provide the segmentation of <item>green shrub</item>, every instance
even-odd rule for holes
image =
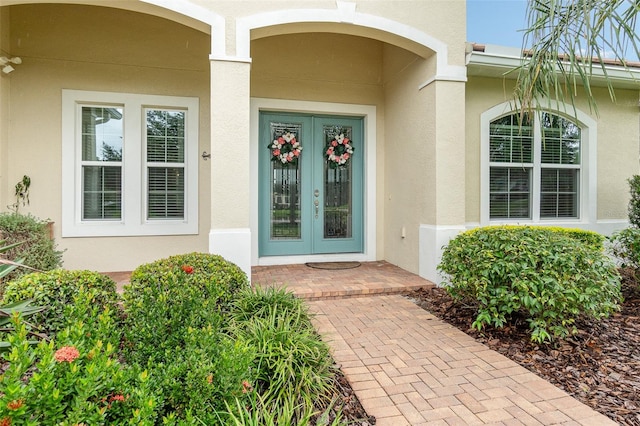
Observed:
[[[27,330],[17,315],[14,319],[15,331],[8,336],[13,349],[4,356],[8,362],[7,369],[0,377],[0,423],[5,424],[81,424],[94,425],[121,424],[154,425],[157,396],[152,393],[148,374],[135,368],[121,365],[117,360],[116,346],[86,337],[90,332],[85,323],[78,321],[61,331],[55,340],[41,342],[36,346],[28,345]],[[111,329],[114,325],[108,315],[102,315],[96,320],[101,323],[96,328]]]
[[[508,226],[479,228],[457,235],[445,249],[439,270],[444,273],[450,284],[447,289],[454,298],[469,300],[478,305],[478,314],[472,326],[481,330],[486,324],[502,328],[513,315],[523,315],[529,323],[532,341],[541,342],[568,335],[575,330],[574,323],[577,317],[584,315],[595,319],[603,317],[618,309],[620,298],[620,279],[614,264],[601,250],[596,250],[559,232],[535,227]]]
[[[626,228],[612,234],[609,240],[611,244],[610,247],[613,254],[615,256],[619,259],[622,267],[630,267],[637,271],[640,271],[640,228]]]
[[[628,206],[628,214],[630,223],[633,227],[640,228],[640,175],[634,175],[627,181],[629,185],[630,189],[630,200]]]
[[[239,291],[249,286],[246,276],[237,266],[219,256],[201,253],[193,253],[171,257],[141,266],[132,273],[131,283],[124,288],[125,333],[124,354],[129,362],[150,369],[158,393],[163,394],[163,402],[159,410],[166,424],[189,424],[194,419],[203,424],[216,424],[217,412],[225,409],[225,404],[243,397],[243,383],[251,383],[249,367],[252,357],[242,340],[233,341],[224,333],[225,315]]]
[[[593,231],[586,230],[575,228],[551,227],[540,227],[539,228],[551,231],[579,241],[592,249],[602,251],[604,250],[604,243],[606,239],[603,235]]]
[[[249,290],[242,293],[231,312],[232,320],[231,330],[234,337],[246,342],[253,347],[255,358],[253,362],[256,378],[255,386],[262,399],[262,403],[271,407],[273,412],[281,408],[280,401],[289,401],[297,420],[304,419],[317,408],[328,403],[330,398],[329,394],[335,372],[328,345],[322,341],[313,328],[306,305],[291,294],[283,290],[273,289],[264,290],[256,289],[255,293]],[[255,309],[255,315],[251,316],[251,309]]]
[[[126,341],[126,354],[130,360],[144,364],[151,360],[163,361],[167,350],[184,347],[191,329],[200,329],[211,326],[217,328],[222,327],[222,314],[228,307],[240,289],[248,287],[248,281],[241,269],[219,256],[201,253],[174,256],[138,267],[132,274],[130,284],[125,286],[123,298],[126,315],[125,337]]]
[[[148,364],[153,377],[157,392],[163,394],[163,405],[160,411],[162,415],[180,420],[188,420],[192,417],[199,419],[199,424],[217,424],[217,412],[225,409],[225,405],[237,400],[245,400],[252,383],[250,365],[253,355],[242,341],[234,341],[214,327],[207,327],[200,329],[190,329],[183,347],[178,350],[168,351],[163,361]]]
[[[107,276],[91,271],[81,271],[53,270],[52,271],[31,273],[7,284],[2,300],[3,304],[15,302],[31,298],[36,305],[49,307],[42,312],[35,314],[29,319],[45,333],[53,335],[65,327],[76,318],[66,316],[72,313],[66,308],[73,306],[75,298],[86,293],[94,307],[99,308],[96,314],[106,306],[114,316],[118,311],[118,296],[115,282]]]
[[[2,213],[0,217],[0,240],[5,240],[5,244],[22,243],[5,253],[8,259],[22,259],[23,264],[40,271],[46,271],[58,268],[62,265],[62,252],[57,250],[55,242],[50,237],[47,222],[29,215],[10,213]],[[32,271],[25,268],[18,268],[8,275],[0,280],[4,283],[15,279]]]

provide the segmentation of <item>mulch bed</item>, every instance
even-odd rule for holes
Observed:
[[[475,309],[456,302],[441,288],[422,289],[406,294],[424,309],[456,327],[562,389],[583,403],[623,425],[640,425],[640,286],[629,271],[621,271],[623,278],[622,288],[625,300],[619,313],[600,321],[579,320],[577,324],[578,333],[564,340],[544,345],[530,343],[527,322],[515,321],[502,329],[486,329],[480,332],[470,327],[476,316]]]
[[[341,371],[337,371],[335,378],[335,386],[337,393],[334,397],[334,401],[328,416],[320,421],[317,417],[312,420],[311,424],[332,424],[338,413],[341,410],[341,419],[350,425],[365,426],[376,425],[376,418],[367,414],[348,381]]]

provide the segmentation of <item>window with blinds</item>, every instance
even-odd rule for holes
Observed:
[[[184,219],[185,213],[185,112],[177,110],[151,109],[146,109],[146,148],[147,184],[147,219]]]
[[[128,93],[85,91],[62,89],[62,234],[66,237],[101,236],[165,235],[198,235],[198,184],[199,98]]]
[[[120,220],[122,216],[122,168],[123,136],[123,107],[85,106],[81,110],[81,143],[82,157],[81,161],[82,179],[82,220]]]
[[[491,121],[489,127],[489,219],[534,219],[579,218],[579,188],[581,164],[581,131],[578,125],[563,117],[547,112],[536,114],[533,119],[526,115],[521,120],[519,114],[511,114]]]

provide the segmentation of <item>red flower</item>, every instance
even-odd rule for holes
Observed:
[[[280,149],[275,149],[273,152],[273,156],[279,156],[280,154]]]
[[[298,157],[300,155],[300,151],[298,150],[294,150],[293,153],[295,157]]]
[[[110,401],[118,401],[122,402],[126,400],[125,399],[124,395],[118,394],[116,394],[110,397]]]
[[[344,138],[342,143],[343,145],[347,145],[349,143],[349,139],[348,138]]]
[[[7,405],[7,409],[10,410],[17,410],[23,406],[23,400],[21,399],[17,400],[14,400],[8,403]]]
[[[332,146],[335,147],[339,144],[338,143],[336,140],[333,140],[331,143]]]
[[[58,362],[67,362],[71,363],[72,362],[79,357],[79,351],[75,347],[71,346],[66,346],[61,348],[55,352],[54,357]]]
[[[191,266],[187,265],[183,265],[182,268],[183,271],[187,274],[192,274],[194,272],[194,268]]]
[[[346,160],[348,160],[350,156],[348,153],[346,153],[341,156]]]
[[[331,155],[333,152],[334,151],[332,147],[330,147],[326,152],[327,155]]]
[[[284,144],[286,142],[282,136],[279,136],[277,140],[279,144]]]
[[[242,393],[245,394],[248,392],[252,391],[253,389],[251,385],[248,381],[244,380],[242,383],[243,388]]]
[[[11,418],[7,417],[6,417],[0,420],[0,426],[10,426],[12,422]]]
[[[290,142],[292,145],[296,143],[296,139],[297,138],[293,137]]]

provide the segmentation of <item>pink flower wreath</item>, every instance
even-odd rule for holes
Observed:
[[[273,140],[269,147],[271,151],[271,161],[278,162],[286,166],[291,165],[296,167],[301,153],[302,147],[295,134],[288,131]]]
[[[330,167],[334,168],[347,165],[353,154],[354,149],[349,138],[345,137],[343,133],[337,135],[325,145],[325,153],[327,161]]]

